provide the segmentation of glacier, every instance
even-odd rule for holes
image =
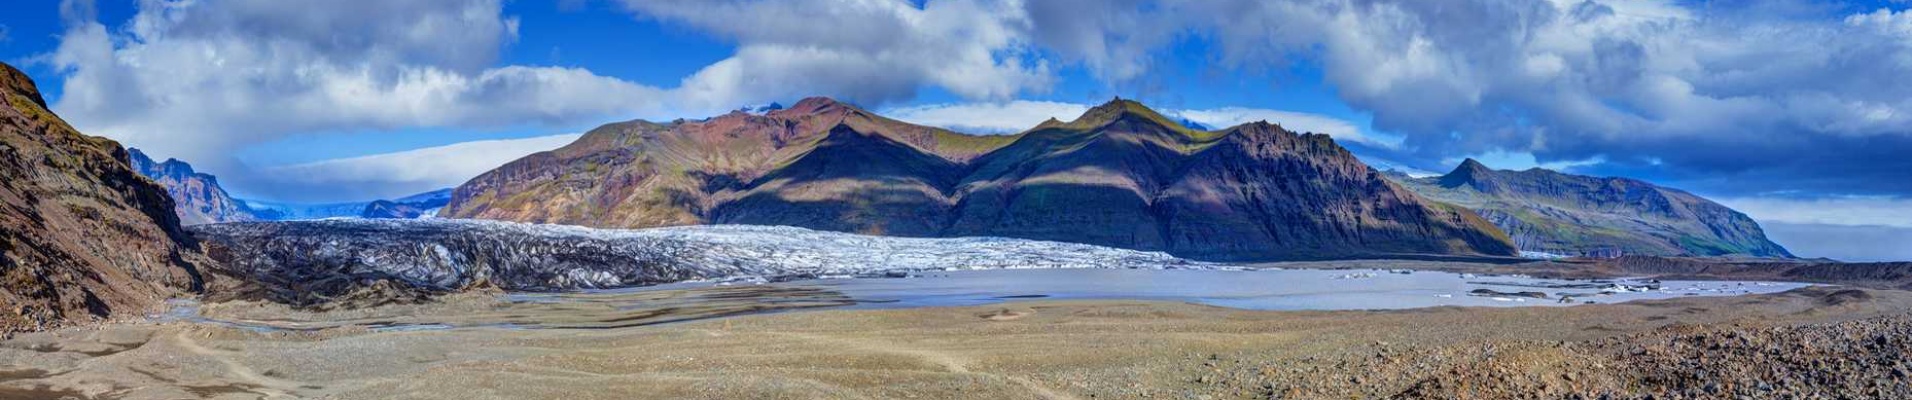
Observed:
[[[289,297],[336,296],[383,281],[436,293],[486,286],[516,291],[547,291],[613,288],[702,280],[777,280],[849,275],[906,274],[913,271],[1032,268],[1233,269],[1232,265],[1195,262],[1160,253],[1069,243],[990,237],[954,238],[880,237],[779,226],[713,225],[624,230],[478,220],[446,219],[400,220],[336,219],[328,220],[248,222],[194,226],[189,229],[223,265],[222,272]]]

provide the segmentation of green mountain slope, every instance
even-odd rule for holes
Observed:
[[[1600,255],[1623,254],[1667,256],[1723,256],[1792,257],[1787,250],[1767,239],[1759,225],[1744,214],[1690,193],[1630,179],[1578,176],[1542,169],[1519,171],[1492,170],[1471,158],[1445,176],[1414,179],[1396,176],[1396,180],[1425,197],[1471,208],[1510,234],[1522,250],[1567,255]]]

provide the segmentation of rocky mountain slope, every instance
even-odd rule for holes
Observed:
[[[790,225],[824,230],[915,237],[996,236],[1072,242],[1169,253],[1204,260],[1266,260],[1410,253],[1431,254],[1513,255],[1512,243],[1485,220],[1467,210],[1426,201],[1382,177],[1324,135],[1294,133],[1264,122],[1214,131],[1193,130],[1132,101],[1114,100],[1069,123],[1053,120],[1017,135],[973,136],[894,121],[830,99],[811,98],[785,109],[756,114],[737,112],[702,121],[628,122],[601,126],[567,147],[522,158],[471,180],[455,190],[445,216],[627,228],[706,224]]]
[[[1197,268],[1205,266],[1163,254],[1077,244],[996,238],[892,238],[817,231],[799,228],[730,225],[621,230],[469,220],[377,220],[363,219],[242,223],[195,226],[189,229],[206,243],[208,253],[238,275],[258,284],[264,298],[294,304],[315,304],[368,287],[391,284],[433,293],[477,287],[494,287],[512,290],[544,290],[621,287],[703,279],[843,275],[919,270],[1021,268]]]
[[[130,313],[137,315],[173,293],[200,289],[203,283],[198,267],[205,262],[194,240],[183,231],[167,191],[130,168],[128,152],[112,140],[82,135],[49,111],[32,80],[12,66],[0,64],[0,162],[0,331],[36,329],[63,323]]]
[[[196,172],[190,164],[176,159],[168,159],[163,162],[156,162],[137,149],[128,148],[130,163],[134,170],[162,185],[174,201],[176,214],[180,217],[181,223],[188,225],[229,222],[250,221],[259,219],[243,202],[233,198],[220,186],[213,175]]]
[[[1470,158],[1448,175],[1416,179],[1397,175],[1393,178],[1424,197],[1472,208],[1510,234],[1521,250],[1567,255],[1599,255],[1622,254],[1664,256],[1721,256],[1792,257],[1787,250],[1767,239],[1761,227],[1746,215],[1690,193],[1626,178],[1601,178],[1573,175],[1537,168],[1524,171],[1496,171]]]

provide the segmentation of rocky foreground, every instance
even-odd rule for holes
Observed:
[[[299,326],[301,330],[263,331],[194,323],[140,324],[19,335],[0,344],[0,398],[84,398],[571,399],[696,398],[1259,399],[1439,398],[1444,399],[1610,398],[1905,399],[1912,292],[1811,288],[1770,295],[1679,299],[1555,308],[1441,308],[1395,311],[1268,312],[1151,301],[1034,301],[985,306],[883,310],[822,310],[699,320],[714,316],[829,305],[844,299],[813,290],[780,290],[770,286],[645,293],[653,307],[611,307],[591,295],[563,303],[513,302],[472,292],[430,303],[317,313],[246,301],[205,305],[207,317]],[[380,331],[381,324],[409,321],[508,323],[513,327]]]
[[[1720,326],[1675,324],[1650,331],[1584,341],[1495,341],[1443,347],[1423,347],[1375,342],[1370,355],[1324,359],[1307,367],[1271,362],[1234,362],[1231,370],[1197,379],[1272,398],[1361,397],[1370,396],[1411,399],[1500,398],[1558,398],[1565,399],[1858,398],[1900,399],[1912,397],[1912,316],[1900,315],[1796,326],[1773,326],[1746,321]],[[1871,300],[1870,293],[1858,290],[1821,291],[1819,302],[1828,306]]]

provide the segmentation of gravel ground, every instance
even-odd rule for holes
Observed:
[[[320,326],[329,321],[511,321],[582,327],[559,329],[476,328],[383,332],[345,325],[301,332],[262,332],[195,324],[129,324],[18,335],[0,343],[0,399],[81,398],[146,399],[215,398],[437,399],[832,398],[1118,399],[1347,398],[1904,398],[1912,292],[1815,287],[1772,295],[1690,298],[1568,307],[1440,308],[1392,311],[1268,312],[1149,301],[1032,301],[973,307],[783,312],[630,327],[629,318],[669,321],[750,311],[784,296],[818,299],[819,293],[687,293],[674,299],[722,298],[710,306],[631,311],[586,305],[502,305],[475,294],[447,303],[314,313],[276,305],[217,304],[207,306],[209,314]],[[605,329],[590,321],[618,323]]]

